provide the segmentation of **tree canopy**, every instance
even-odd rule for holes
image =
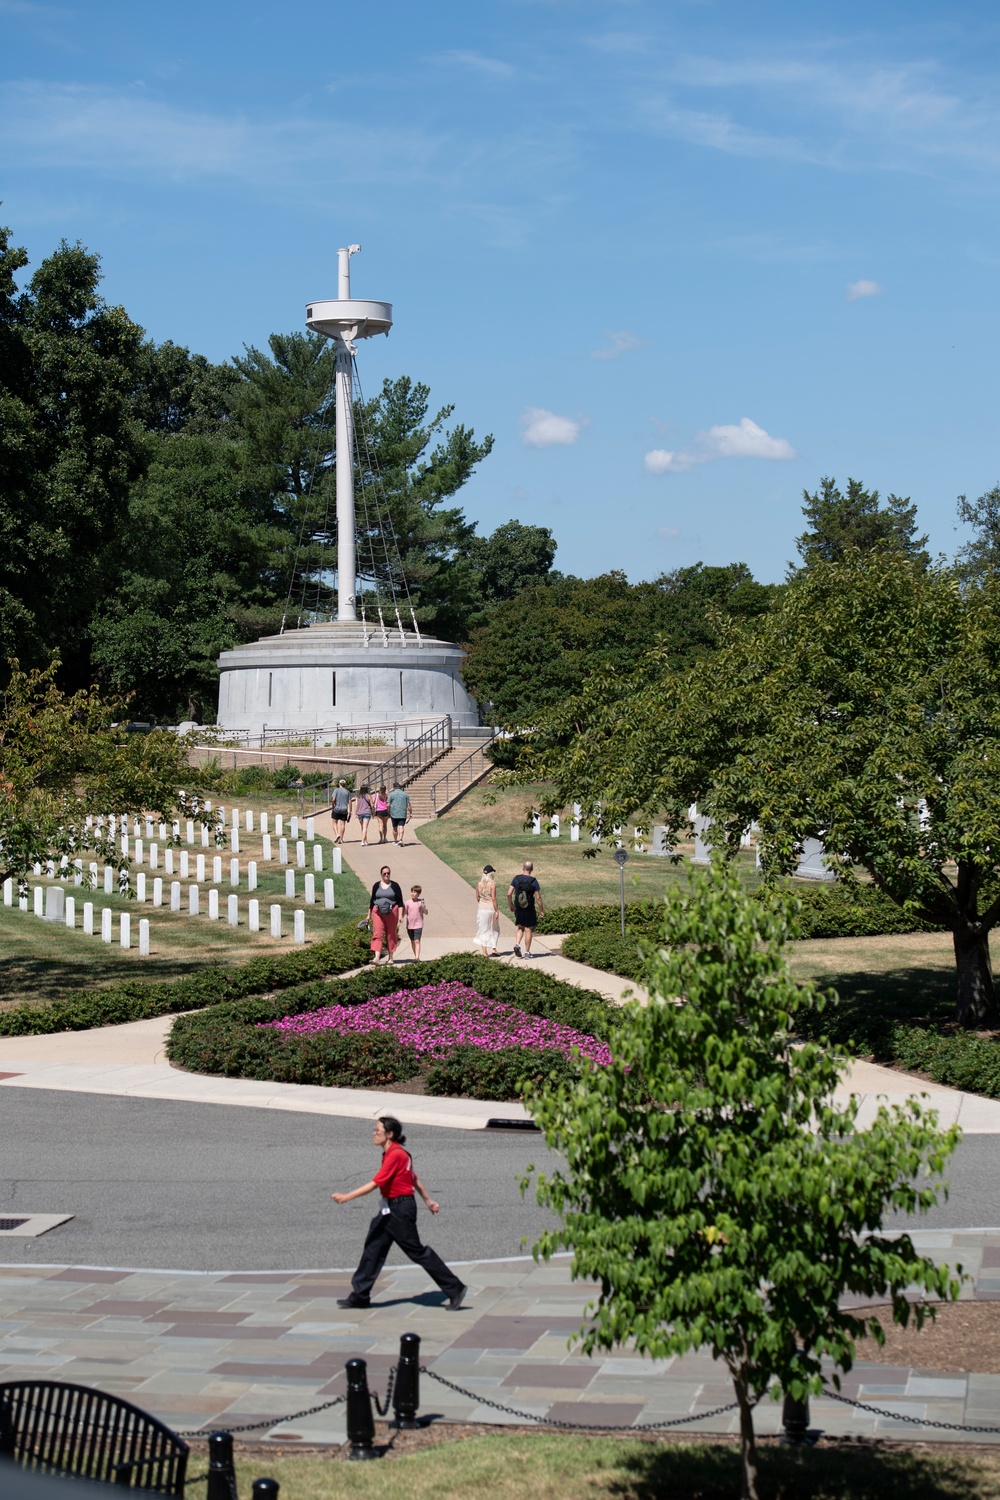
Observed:
[[[803,491],[803,513],[810,526],[797,538],[796,545],[806,567],[817,561],[839,561],[850,550],[866,552],[876,547],[899,552],[926,566],[930,560],[925,548],[927,536],[917,536],[917,506],[891,493],[883,506],[879,504],[879,492],[866,490],[860,481],[848,478],[846,494],[841,492],[833,478],[824,477],[817,492]]]
[[[664,647],[651,652],[610,704],[603,673],[590,677],[581,694],[543,716],[524,756],[527,773],[554,778],[557,799],[601,805],[604,824],[624,822],[638,809],[655,806],[674,833],[687,832],[689,804],[714,821],[712,845],[735,854],[743,831],[756,821],[767,868],[775,876],[793,871],[802,839],[821,838],[833,869],[849,879],[864,870],[888,896],[912,915],[946,927],[953,935],[957,969],[956,1017],[963,1025],[995,1024],[997,1013],[989,955],[989,933],[1000,917],[1000,578],[963,589],[947,568],[924,568],[901,552],[854,552],[835,562],[815,562],[791,583],[770,612],[750,622],[726,621],[714,658],[678,675]]]
[[[538,1178],[538,1200],[561,1216],[561,1226],[542,1234],[535,1254],[573,1251],[573,1277],[598,1284],[581,1332],[585,1352],[627,1343],[656,1359],[705,1347],[730,1371],[740,1415],[744,1498],[757,1495],[753,1409],[766,1393],[783,1390],[798,1398],[822,1388],[823,1360],[849,1371],[859,1336],[885,1337],[877,1318],[839,1305],[844,1290],[891,1302],[894,1319],[921,1323],[927,1309],[906,1299],[908,1286],[954,1298],[959,1285],[950,1271],[917,1254],[908,1235],[881,1233],[885,1212],[920,1213],[936,1203],[938,1188],[925,1174],[940,1174],[961,1133],[936,1130],[936,1118],[915,1100],[879,1111],[867,1129],[858,1129],[858,1096],[841,1106],[833,1100],[843,1064],[823,1042],[796,1043],[802,1016],[823,1009],[823,995],[793,977],[781,948],[794,929],[793,899],[766,907],[749,897],[731,874],[715,871],[668,895],[660,935],[644,973],[650,1003],[629,1003],[614,1034],[610,1066],[582,1063],[583,1079],[551,1090],[533,1089],[525,1102],[564,1166]]]
[[[967,579],[980,579],[989,573],[1000,571],[1000,485],[996,485],[970,503],[964,495],[958,497],[957,511],[960,521],[975,528],[976,535],[959,550],[956,561],[959,573]]]

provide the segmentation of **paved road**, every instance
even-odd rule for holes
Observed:
[[[0,1212],[71,1212],[76,1219],[36,1239],[0,1238],[0,1263],[53,1263],[197,1270],[298,1269],[351,1266],[356,1262],[375,1197],[337,1208],[328,1194],[368,1181],[378,1164],[369,1122],[242,1108],[25,1090],[0,1092]],[[446,1259],[490,1258],[524,1254],[548,1219],[530,1195],[522,1200],[517,1181],[526,1164],[548,1156],[539,1138],[418,1126],[406,1132],[421,1177],[443,1205],[437,1220],[421,1211],[421,1231]]]
[[[376,1163],[367,1122],[250,1109],[26,1090],[0,1092],[0,1212],[72,1212],[76,1219],[35,1240],[0,1239],[0,1263],[63,1264],[196,1270],[300,1269],[350,1266],[355,1263],[374,1199],[336,1208],[328,1193],[367,1180]],[[447,1259],[470,1260],[523,1254],[548,1219],[530,1195],[522,1199],[517,1180],[528,1162],[551,1159],[539,1139],[419,1126],[407,1132],[419,1170],[444,1207],[438,1220],[422,1215],[423,1232]],[[970,1136],[952,1160],[950,1200],[914,1223],[921,1228],[1000,1227],[1000,1153],[992,1136]]]

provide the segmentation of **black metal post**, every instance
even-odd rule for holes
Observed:
[[[252,1485],[252,1494],[253,1500],[277,1500],[279,1492],[279,1482],[271,1478],[262,1477],[255,1480]]]
[[[400,1429],[413,1429],[420,1425],[417,1419],[419,1404],[419,1371],[420,1337],[412,1333],[406,1333],[401,1336],[398,1362],[393,1395],[393,1403],[395,1415],[395,1426]]]
[[[352,1358],[346,1363],[347,1386],[346,1406],[347,1434],[350,1445],[349,1459],[354,1460],[372,1459],[376,1456],[373,1448],[375,1433],[374,1418],[368,1385],[366,1361],[360,1358]],[[215,1500],[210,1496],[207,1500]]]
[[[233,1457],[233,1439],[230,1432],[221,1430],[211,1432],[208,1440],[209,1454],[209,1470],[207,1484],[206,1500],[237,1500],[236,1478]]]
[[[624,881],[624,864],[619,865],[620,873],[620,904],[621,936],[623,940],[625,936],[625,904]]]
[[[806,1445],[812,1441],[809,1434],[810,1412],[808,1396],[800,1399],[786,1393],[783,1400],[782,1413],[782,1424],[783,1430],[781,1441],[783,1445],[794,1446]]]

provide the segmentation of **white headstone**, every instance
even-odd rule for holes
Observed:
[[[245,817],[244,821],[245,831],[252,832],[254,825],[254,817],[253,812],[250,808],[245,811]]]
[[[76,902],[74,896],[67,896],[65,902],[65,924],[67,928],[75,929]]]
[[[286,897],[291,898],[295,896],[295,871],[291,868],[287,868],[285,872],[285,893]]]
[[[252,897],[248,902],[248,929],[253,932],[259,931],[259,901]]]
[[[83,879],[83,860],[78,858],[73,861],[75,871],[73,879],[75,886],[81,886]]]
[[[155,871],[159,865],[159,846],[154,842],[149,844],[149,865],[151,870]]]
[[[145,836],[147,841],[153,840],[153,823],[151,819],[147,817],[144,821]]]
[[[45,919],[50,922],[64,923],[65,917],[65,892],[62,886],[55,885],[45,889]]]
[[[571,842],[578,842],[580,835],[580,826],[582,814],[582,808],[580,803],[574,801],[572,809],[572,817],[570,827],[570,838]]]
[[[229,864],[229,878],[231,886],[238,887],[240,882],[239,862],[239,858],[231,858]]]
[[[9,907],[13,907],[14,883],[12,877],[7,877],[3,882],[3,904]]]
[[[279,840],[279,863],[284,866],[288,864],[288,840],[282,836]]]
[[[155,877],[153,881],[152,890],[152,903],[154,907],[158,907],[162,905],[163,897],[163,881],[161,877]]]
[[[222,857],[218,855],[213,857],[212,868],[212,879],[215,884],[221,884],[222,880]]]
[[[304,868],[306,863],[306,849],[304,841],[300,840],[295,844],[296,854],[296,863],[299,868]]]
[[[141,838],[134,839],[134,862],[138,864],[143,863],[143,842]]]
[[[306,820],[306,840],[311,842],[315,840],[315,818],[310,816]]]
[[[261,834],[263,835],[268,833],[269,824],[268,813],[263,810],[260,815],[259,825]]]
[[[633,832],[633,852],[642,853],[646,852],[644,834],[644,830],[640,827],[634,827]]]
[[[238,854],[240,851],[240,841],[238,828],[231,831],[230,838],[230,848],[233,854]]]
[[[104,942],[110,944],[113,938],[112,924],[113,922],[113,914],[111,908],[102,908],[101,917],[101,937]]]
[[[231,810],[231,827],[234,829],[238,829],[240,820],[240,810],[234,806]]]
[[[161,843],[165,842],[167,838],[167,826],[161,821],[158,826],[158,838]]]
[[[650,853],[656,856],[665,857],[672,853],[668,838],[668,831],[666,825],[654,825],[652,832],[652,842]]]
[[[300,945],[305,943],[305,911],[297,908],[294,912],[294,942]]]
[[[318,872],[322,871],[324,867],[323,856],[323,846],[318,843],[313,843],[313,869]]]
[[[129,850],[130,846],[128,832],[121,834],[120,845],[122,854],[127,858],[129,854]]]
[[[83,908],[83,931],[85,935],[93,936],[94,931],[94,907],[93,903],[85,902]]]
[[[105,894],[113,894],[114,888],[114,872],[111,866],[105,865],[103,875],[103,888]]]
[[[711,845],[708,841],[707,836],[712,820],[700,814],[696,814],[694,818],[695,848],[692,863],[700,865],[707,865],[711,863]]]
[[[164,868],[167,875],[174,875],[174,850],[169,847],[165,850],[164,857]]]
[[[210,920],[218,920],[219,916],[219,890],[214,886],[209,889],[208,896],[208,915]]]
[[[200,911],[200,892],[198,884],[190,884],[188,891],[188,909],[190,915],[198,915]]]
[[[532,824],[531,831],[533,835],[541,835],[541,816],[537,813],[532,813]]]
[[[293,840],[297,840],[299,836],[299,818],[293,815],[290,819],[290,838]]]
[[[44,918],[44,897],[45,893],[43,887],[33,887],[33,910],[35,917]]]
[[[140,956],[148,956],[150,949],[150,926],[149,919],[141,918],[139,924],[139,952]]]
[[[172,881],[170,884],[170,907],[171,911],[181,911],[181,885],[179,881]]]
[[[179,853],[179,873],[182,880],[186,880],[190,878],[190,858],[188,850],[182,848]]]
[[[203,847],[209,847],[210,843],[210,833],[208,825],[204,821],[201,825],[201,843]]]
[[[254,891],[257,887],[257,865],[256,861],[249,861],[247,868],[247,881],[248,891]]]
[[[272,843],[271,836],[266,833],[262,835],[262,860],[266,862],[271,862],[273,857],[272,854]]]
[[[129,949],[131,945],[131,921],[129,913],[121,913],[119,920],[120,946],[125,949]]]
[[[284,829],[283,820],[283,815],[279,813],[275,815],[274,822],[274,835],[280,837],[283,833]]]
[[[179,839],[180,835],[180,824],[179,820],[174,820],[171,825],[173,838]]]
[[[305,874],[304,879],[304,900],[306,904],[315,904],[315,875],[310,872]]]
[[[139,872],[136,878],[136,900],[143,903],[147,900],[146,891],[146,876],[144,872]]]
[[[550,820],[550,837],[559,839],[561,831],[561,822],[559,814],[553,814]]]
[[[195,866],[195,879],[197,883],[204,884],[206,880],[206,859],[204,855],[200,853],[196,855]]]
[[[324,905],[327,910],[335,909],[335,899],[334,882],[332,878],[328,878],[324,880]]]
[[[270,929],[271,937],[276,939],[282,937],[282,907],[278,904],[272,904],[270,908]]]
[[[192,845],[194,842],[194,824],[193,820],[187,820],[186,825],[186,841],[188,845]]]
[[[230,894],[227,899],[227,910],[228,924],[232,927],[238,927],[238,897],[234,894]]]
[[[835,873],[824,864],[825,849],[821,840],[814,838],[808,838],[802,841],[798,866],[793,874],[799,879],[829,882],[835,880]]]
[[[331,851],[331,867],[333,875],[340,875],[342,872],[342,851],[340,847],[334,846]]]

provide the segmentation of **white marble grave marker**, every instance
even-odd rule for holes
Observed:
[[[228,924],[232,927],[238,927],[238,897],[235,895],[229,895],[227,899],[227,910]]]
[[[105,865],[103,875],[103,888],[105,894],[113,894],[114,886],[114,872],[111,866]]]
[[[50,886],[45,891],[45,921],[63,923],[65,919],[65,892],[62,886]]]
[[[187,820],[186,825],[186,841],[188,845],[193,845],[194,841],[194,824],[193,820]]]
[[[296,863],[299,868],[304,868],[306,863],[306,850],[304,841],[300,840],[295,844],[296,854]]]
[[[541,834],[541,816],[537,813],[532,813],[532,825],[531,830],[532,834],[537,836]]]
[[[163,897],[163,881],[161,877],[155,877],[153,881],[152,890],[152,903],[154,907],[158,907],[162,905]]]
[[[179,851],[179,873],[182,880],[190,879],[190,858],[189,853],[185,848]]]
[[[150,951],[150,924],[148,918],[141,918],[139,924],[139,952],[140,956],[148,956]]]
[[[214,884],[221,884],[222,880],[222,858],[219,854],[213,857],[212,866],[212,879]]]
[[[275,815],[274,822],[274,835],[280,838],[284,832],[283,815],[279,813]]]
[[[259,931],[259,901],[252,897],[248,902],[248,929],[253,932]]]
[[[264,835],[268,833],[269,821],[267,812],[262,811],[260,815],[259,825],[261,834]]]
[[[113,920],[113,914],[111,908],[102,908],[101,915],[101,937],[103,942],[110,944],[113,938],[112,926]]]
[[[285,896],[291,898],[295,896],[295,872],[291,867],[285,870]]]
[[[324,867],[323,858],[323,846],[318,843],[314,843],[313,848],[313,869],[318,872],[322,871]]]
[[[181,885],[179,881],[172,881],[170,884],[170,910],[179,912],[181,909]]]
[[[262,837],[262,859],[266,862],[272,862],[272,843],[270,835],[264,834]]]
[[[315,818],[311,816],[306,818],[306,839],[311,842],[315,840]]]
[[[288,864],[288,840],[282,836],[279,840],[279,863],[284,866]]]
[[[248,891],[254,891],[257,887],[257,865],[256,861],[249,861],[247,869],[247,883]]]
[[[282,937],[282,909],[280,905],[276,904],[272,904],[270,908],[270,931],[271,937],[277,939]]]
[[[119,920],[120,946],[124,949],[129,949],[131,945],[131,921],[130,914],[126,913],[121,913]]]
[[[198,884],[190,884],[188,891],[188,909],[190,915],[199,915],[200,909],[200,892]]]
[[[13,891],[14,887],[12,877],[7,877],[3,883],[3,904],[9,907],[13,907]]]
[[[328,910],[335,909],[335,899],[334,882],[332,878],[328,878],[324,880],[324,907]]]
[[[338,846],[331,849],[331,867],[333,875],[340,875],[342,872],[342,851]]]
[[[159,854],[158,844],[154,842],[149,845],[149,863],[150,869],[154,871],[158,868]]]
[[[146,876],[144,872],[139,872],[136,878],[136,898],[138,902],[144,903],[147,899],[146,886]]]
[[[65,924],[67,928],[75,929],[76,904],[74,896],[67,896],[65,902]]]
[[[229,878],[231,886],[238,887],[240,882],[239,862],[239,858],[232,858],[229,863]]]
[[[561,824],[559,814],[553,814],[550,820],[550,837],[559,839],[561,831]]]
[[[201,845],[206,848],[210,846],[210,832],[209,827],[204,821],[201,825]]]
[[[293,922],[294,930],[294,942],[300,945],[305,943],[305,912],[301,909],[295,909]]]
[[[250,808],[245,811],[244,827],[246,832],[252,832],[254,825],[254,817],[253,812]]]
[[[208,894],[208,916],[210,920],[218,920],[219,916],[219,893],[217,887],[210,887]]]
[[[83,931],[85,935],[93,936],[94,932],[94,905],[90,902],[85,902],[83,908]]]
[[[297,840],[299,836],[299,820],[297,816],[292,816],[290,819],[290,838],[293,840]]]
[[[304,877],[304,900],[306,904],[315,904],[315,876],[311,873],[306,873]]]
[[[204,854],[200,853],[196,855],[195,866],[195,878],[197,883],[204,884],[206,879],[206,860]]]

